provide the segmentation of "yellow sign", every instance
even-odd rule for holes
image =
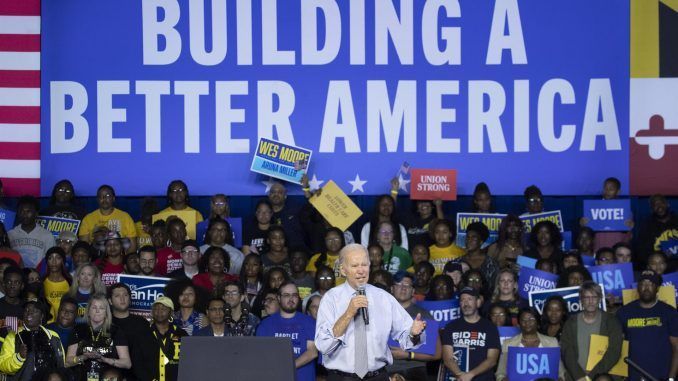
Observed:
[[[331,179],[322,189],[319,193],[310,198],[310,202],[331,225],[338,228],[343,231],[347,230],[363,213],[338,186]]]
[[[663,302],[668,304],[675,308],[676,308],[675,286],[671,285],[659,286],[658,299]],[[626,289],[622,291],[623,306],[638,299],[639,297],[637,289]]]
[[[163,220],[167,221],[169,217],[175,216],[182,220],[186,224],[186,228],[188,237],[192,239],[196,239],[196,210],[183,210],[179,211],[175,210],[161,212],[152,216],[152,222],[154,223],[158,220]]]
[[[609,340],[607,336],[597,335],[593,334],[591,337],[589,351],[589,355],[587,361],[586,370],[591,371],[604,355],[607,349]],[[627,340],[623,340],[621,354],[619,360],[609,372],[609,374],[627,377],[628,375],[628,365],[622,360],[628,356],[629,344]]]

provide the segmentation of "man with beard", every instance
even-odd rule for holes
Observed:
[[[674,379],[678,374],[678,313],[676,309],[657,299],[658,288],[662,283],[662,277],[653,271],[647,270],[641,273],[637,286],[639,299],[624,306],[617,311],[617,316],[622,326],[626,338],[629,342],[629,358],[657,379]],[[642,376],[630,366],[629,371],[629,379],[633,381],[640,380]]]
[[[154,342],[151,329],[148,323],[143,317],[130,314],[129,310],[131,302],[131,291],[128,286],[122,283],[116,283],[111,286],[108,292],[108,299],[111,306],[113,317],[112,322],[121,329],[128,342],[130,357],[132,361],[132,368],[126,371],[125,377],[129,380],[152,380],[154,371],[150,368],[154,354],[152,344]]]
[[[155,269],[157,262],[157,254],[156,249],[152,246],[148,245],[140,248],[139,251],[139,262],[141,271],[140,275],[149,276],[157,276]]]
[[[309,316],[299,312],[300,300],[298,289],[296,285],[290,281],[280,286],[278,290],[278,296],[280,307],[280,311],[270,316],[262,321],[257,329],[256,336],[283,337],[290,337],[295,359],[296,375],[296,379],[300,381],[311,381],[315,380],[315,363],[313,360],[317,358],[318,352],[314,344],[315,326],[315,321]]]
[[[465,287],[460,292],[460,305],[463,318],[455,320],[447,324],[442,333],[442,342],[443,346],[442,353],[444,363],[448,370],[460,381],[474,381],[494,380],[494,369],[497,364],[500,353],[500,340],[497,327],[490,321],[480,316],[479,311],[482,301],[477,291],[470,287]],[[456,351],[466,351],[468,369],[462,369],[455,358]]]

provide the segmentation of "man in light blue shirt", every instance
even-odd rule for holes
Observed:
[[[331,289],[321,299],[316,327],[315,340],[316,347],[323,355],[323,364],[328,370],[328,381],[353,380],[357,379],[370,380],[388,380],[388,375],[384,367],[394,362],[388,344],[389,337],[395,339],[405,351],[413,349],[425,341],[424,329],[426,324],[419,314],[413,320],[392,295],[385,291],[367,284],[370,267],[369,257],[365,248],[358,244],[350,244],[341,250],[338,258],[342,275],[346,276],[346,283]],[[362,289],[365,295],[360,295]]]

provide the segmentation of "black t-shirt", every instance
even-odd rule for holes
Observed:
[[[1,325],[6,326],[7,325],[4,320],[8,317],[15,317],[18,321],[22,320],[23,316],[23,308],[22,303],[15,305],[11,304],[6,301],[5,297],[0,298],[0,319],[2,320]]]
[[[77,344],[76,355],[82,355],[85,350],[90,351],[95,351],[109,358],[118,358],[116,346],[128,346],[128,341],[121,329],[114,325],[111,326],[110,330],[107,335],[100,331],[93,331],[88,324],[77,324],[70,339],[69,346]],[[87,360],[81,365],[75,367],[74,372],[76,375],[76,379],[87,379],[88,374],[93,374],[100,377],[109,366],[101,362],[93,360]]]
[[[154,347],[152,343],[154,338],[148,321],[142,317],[134,315],[130,315],[126,318],[119,318],[113,317],[113,324],[121,328],[128,342],[130,356],[132,363],[132,369],[128,370],[125,375],[128,380],[152,380],[153,376],[153,369],[149,368],[150,362],[153,358],[153,353]]]
[[[455,346],[464,345],[469,346],[468,361],[469,366],[467,371],[472,370],[487,358],[487,353],[489,349],[494,349],[501,350],[500,340],[497,327],[488,320],[484,318],[475,323],[469,323],[462,317],[447,324],[443,331],[441,338],[442,344],[451,346],[456,349]],[[494,374],[492,368],[474,378],[474,381],[494,380]]]
[[[423,219],[417,214],[406,216],[403,220],[407,232],[408,244],[410,251],[416,244],[421,244],[428,247],[434,243],[429,234],[429,223],[436,218],[433,214],[427,218]]]
[[[56,205],[50,205],[40,211],[39,215],[44,216],[48,216],[78,220],[82,220],[86,214],[86,209],[78,205],[71,204],[62,206]]]
[[[267,247],[266,241],[268,230],[263,230],[259,228],[257,222],[253,221],[246,226],[244,230],[243,239],[243,246],[248,245],[252,246],[252,248],[256,250],[256,253],[261,254],[269,249]]]

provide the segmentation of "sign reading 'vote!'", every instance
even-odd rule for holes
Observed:
[[[633,218],[630,205],[630,200],[626,199],[624,200],[584,200],[583,205],[583,215],[588,221],[587,226],[596,231],[627,231],[631,228],[624,223]]]
[[[456,170],[422,169],[412,169],[411,176],[410,198],[414,200],[434,200],[438,199],[445,200],[457,200]]]

